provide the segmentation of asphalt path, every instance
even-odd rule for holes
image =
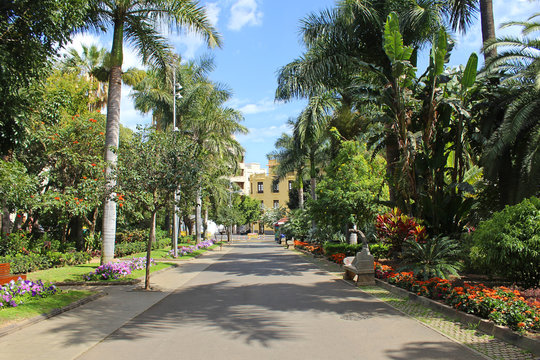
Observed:
[[[77,355],[77,359],[246,359],[439,359],[486,359],[484,357],[447,338],[345,282],[305,261],[302,257],[277,245],[272,241],[236,241],[222,253],[215,252],[195,261],[207,261],[204,267],[184,266],[168,271],[168,286],[181,274],[184,279],[145,310],[129,319],[100,340],[89,343],[87,349]]]

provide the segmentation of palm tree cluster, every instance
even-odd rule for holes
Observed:
[[[279,160],[278,176],[295,171],[298,177],[297,185],[302,195],[303,178],[309,169],[312,199],[316,200],[316,181],[325,176],[324,166],[335,158],[343,140],[354,140],[366,143],[374,155],[384,150],[386,162],[386,178],[390,192],[390,200],[386,205],[397,206],[409,214],[425,220],[434,233],[455,233],[461,231],[466,223],[483,216],[471,210],[493,200],[491,194],[495,193],[500,207],[539,193],[540,165],[538,151],[538,39],[531,36],[539,29],[534,16],[524,23],[510,23],[504,26],[518,25],[523,27],[524,39],[495,39],[491,1],[437,1],[345,0],[337,2],[335,7],[309,15],[301,21],[301,34],[306,50],[302,55],[279,70],[276,100],[285,101],[295,98],[305,98],[309,102],[298,118],[288,121],[293,130],[291,135],[285,134],[276,142],[276,150],[268,156]],[[452,35],[455,30],[466,31],[479,9],[481,15],[486,66],[477,77],[478,57],[472,54],[465,68],[452,69],[446,66],[453,47]],[[423,74],[417,75],[417,58],[421,49],[429,49],[429,66]]]

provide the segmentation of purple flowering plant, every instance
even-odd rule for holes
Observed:
[[[178,256],[181,257],[186,255],[191,254],[196,251],[202,249],[207,249],[215,244],[215,240],[205,240],[200,243],[196,245],[184,246],[178,247]],[[170,256],[174,257],[173,250],[169,250],[169,256]]]
[[[0,286],[0,310],[9,307],[16,307],[24,303],[28,300],[35,298],[43,298],[57,293],[57,289],[56,286],[49,284],[45,284],[40,280],[36,281],[24,280],[19,278],[19,280],[15,281],[13,280],[3,286]]]
[[[100,266],[94,271],[88,274],[83,276],[84,280],[89,281],[112,280],[117,280],[129,276],[134,270],[138,270],[146,268],[146,257],[141,257],[139,258],[134,258],[127,261],[115,262],[111,262]],[[150,265],[151,266],[155,265],[155,261],[151,258]]]

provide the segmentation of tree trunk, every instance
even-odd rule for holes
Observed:
[[[481,18],[482,38],[484,45],[487,40],[495,39],[495,26],[494,22],[493,11],[492,0],[480,0],[480,12]],[[490,51],[484,53],[485,60],[495,57],[498,54],[495,48]]]
[[[397,138],[393,132],[391,128],[391,123],[386,126],[387,135],[385,140],[386,144],[386,162],[387,160],[386,173],[387,179],[389,186],[389,190],[390,200],[394,205],[398,200],[398,195],[395,187],[396,169],[397,165],[399,161],[399,147]]]
[[[196,238],[196,242],[198,245],[201,241],[201,207],[202,205],[201,190],[199,187],[197,190],[196,208],[195,221],[196,228],[195,230]]]
[[[146,264],[145,285],[145,290],[150,290],[150,263],[152,247],[152,243],[155,242],[156,236],[156,222],[157,210],[153,210],[152,214],[150,230],[148,242],[147,247]]]
[[[3,235],[9,234],[11,230],[10,227],[11,227],[10,214],[9,210],[6,206],[2,206],[2,215],[1,213],[2,219],[1,224],[2,230],[1,230]],[[5,199],[4,202],[5,204]]]
[[[114,23],[113,43],[111,53],[111,60],[112,64],[109,81],[107,108],[106,137],[105,142],[105,160],[107,163],[106,176],[107,180],[106,189],[106,197],[104,203],[103,222],[102,237],[103,239],[102,248],[101,265],[110,262],[114,257],[114,253],[116,226],[116,206],[114,190],[116,183],[116,179],[113,170],[116,166],[117,162],[116,150],[118,149],[119,137],[121,96],[122,78],[121,80],[122,70],[121,68],[123,60],[123,23],[121,20]]]
[[[312,200],[317,200],[316,191],[316,175],[315,158],[315,154],[311,152],[310,157],[310,188]]]
[[[203,236],[205,240],[206,239],[206,235],[208,227],[208,209],[206,208],[204,212],[203,232]]]
[[[81,216],[76,216],[71,219],[69,226],[70,227],[69,234],[69,242],[75,242],[77,251],[81,251],[85,250],[85,246],[83,230],[83,220]]]

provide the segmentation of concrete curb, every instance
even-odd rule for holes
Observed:
[[[53,317],[88,303],[104,296],[108,294],[100,290],[98,293],[89,296],[82,299],[76,301],[70,304],[58,309],[54,309],[50,312],[45,314],[39,315],[34,317],[5,327],[0,329],[0,337],[10,334],[19,330],[23,328]]]
[[[384,289],[402,296],[407,297],[412,301],[419,303],[427,307],[437,311],[449,317],[457,320],[463,323],[474,326],[483,332],[494,337],[531,352],[536,356],[540,357],[540,340],[535,339],[517,334],[507,327],[497,325],[489,321],[470,314],[459,311],[447,305],[410,292],[406,290],[387,283],[379,279],[375,279],[376,285]]]

